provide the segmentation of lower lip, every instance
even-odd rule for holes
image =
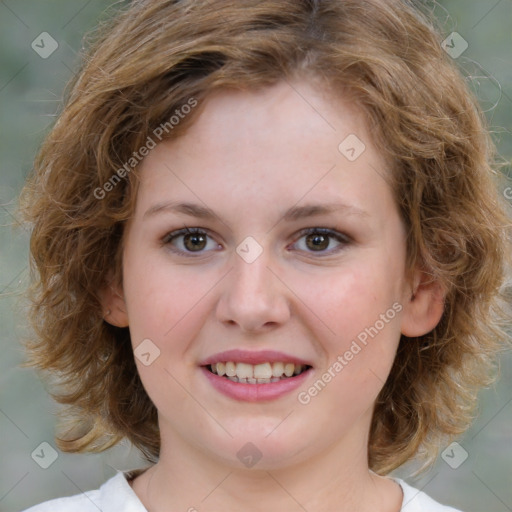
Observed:
[[[285,379],[275,382],[259,384],[247,384],[234,382],[226,378],[213,373],[204,367],[200,367],[203,373],[216,390],[225,395],[236,400],[251,402],[270,401],[278,398],[298,388],[308,377],[311,369],[309,369],[296,376]]]

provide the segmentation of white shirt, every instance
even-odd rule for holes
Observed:
[[[147,511],[129,484],[124,473],[120,472],[105,483],[97,490],[89,491],[79,495],[51,500],[27,509],[25,512],[99,512],[147,512]],[[401,487],[404,495],[401,512],[462,512],[452,508],[441,505],[422,492],[410,486],[402,480],[394,479]]]

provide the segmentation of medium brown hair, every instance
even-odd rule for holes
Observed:
[[[142,386],[135,365],[128,329],[113,327],[104,321],[99,292],[111,281],[121,283],[123,228],[133,211],[137,190],[137,165],[127,169],[126,163],[171,116],[193,98],[200,105],[167,130],[166,137],[178,137],[196,119],[203,101],[213,90],[226,88],[253,89],[296,78],[318,77],[335,94],[349,94],[366,116],[374,143],[390,163],[394,194],[407,230],[407,269],[420,267],[446,289],[444,316],[434,330],[422,337],[401,339],[392,371],[376,402],[369,439],[369,468],[384,475],[421,451],[432,462],[445,436],[460,435],[470,422],[478,388],[489,382],[497,348],[508,340],[499,323],[508,241],[505,225],[509,222],[493,181],[500,174],[492,170],[493,149],[483,117],[455,65],[441,47],[441,39],[428,15],[401,0],[214,0],[136,0],[99,31],[79,73],[70,86],[64,108],[41,149],[22,197],[28,219],[33,222],[31,253],[37,276],[32,290],[34,338],[29,344],[30,362],[38,367],[58,374],[60,385],[53,396],[71,408],[67,415],[76,419],[60,439],[60,448],[70,451],[102,450],[126,437],[153,461],[158,457],[160,443],[156,410]]]

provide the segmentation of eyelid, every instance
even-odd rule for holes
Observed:
[[[210,234],[208,230],[202,228],[192,227],[185,227],[180,229],[175,230],[167,232],[162,238],[162,243],[169,243],[173,239],[179,236],[189,234],[204,234],[210,236]]]
[[[354,242],[353,238],[348,235],[347,234],[332,228],[316,227],[306,228],[299,231],[294,237],[294,241],[291,245],[296,244],[302,237],[312,234],[319,234],[328,236],[335,239],[340,244],[338,247],[324,251],[307,251],[308,254],[314,254],[320,257],[324,256],[328,256],[343,250],[344,247]]]
[[[310,251],[298,250],[309,254],[313,254],[319,257],[326,256],[339,252],[355,240],[345,233],[333,228],[317,227],[303,228],[293,236],[293,242],[287,248],[296,244],[303,237],[313,234],[318,234],[327,236],[337,241],[339,245],[337,247],[323,251]],[[183,228],[174,230],[169,232],[161,238],[161,245],[167,247],[174,253],[187,257],[193,257],[197,258],[206,255],[212,251],[212,249],[195,252],[191,251],[185,251],[174,247],[171,243],[176,238],[189,234],[202,234],[211,239],[217,244],[217,249],[220,245],[208,229],[197,227],[185,227]]]
[[[310,228],[305,228],[299,231],[297,234],[299,237],[310,234],[320,234],[329,235],[335,238],[340,239],[347,242],[352,241],[352,238],[347,234],[338,230],[333,228],[321,227],[312,227]]]
[[[167,248],[174,253],[186,257],[199,258],[206,255],[213,250],[204,251],[206,250],[196,252],[190,251],[184,251],[174,247],[171,242],[178,237],[190,234],[203,234],[212,240],[217,244],[217,249],[220,245],[208,229],[196,227],[184,227],[184,228],[173,230],[169,232],[161,238],[161,245]]]

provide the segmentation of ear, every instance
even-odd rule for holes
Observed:
[[[408,300],[404,300],[404,310],[402,316],[401,333],[408,337],[416,337],[424,335],[431,331],[436,327],[440,320],[444,311],[444,305],[445,291],[439,281],[433,278],[423,271],[418,269],[414,272],[412,289],[409,289]]]
[[[104,320],[112,325],[119,327],[126,327],[129,325],[127,312],[122,287],[112,284],[108,284],[100,293],[100,300],[103,310],[103,316]]]

